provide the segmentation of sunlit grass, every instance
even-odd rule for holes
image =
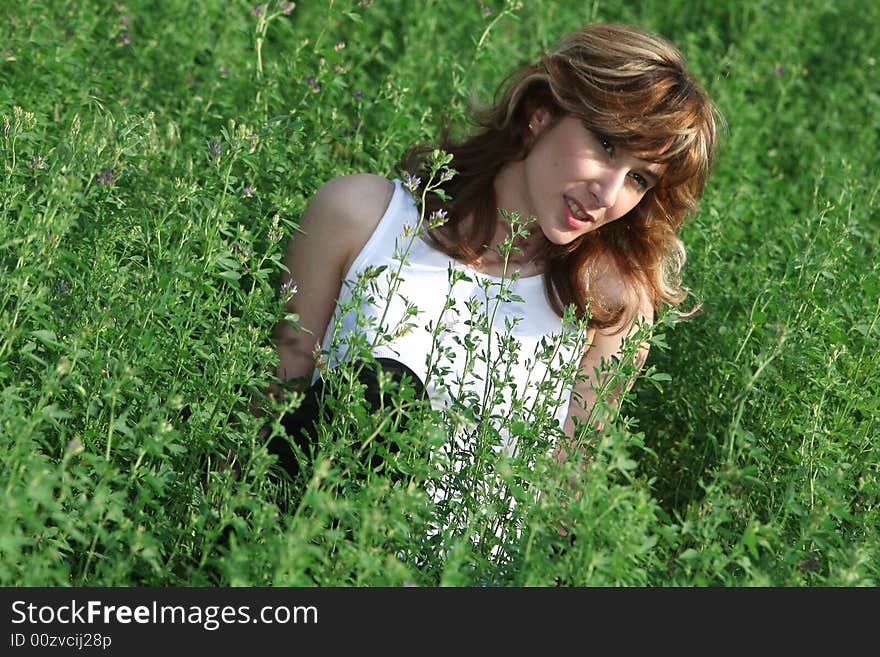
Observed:
[[[286,16],[276,2],[254,15],[253,5],[237,2],[20,3],[0,27],[0,106],[2,161],[0,228],[0,424],[2,507],[0,518],[0,583],[39,585],[650,585],[875,585],[879,579],[880,231],[878,196],[880,9],[871,2],[822,2],[426,3],[378,2],[301,3]],[[270,380],[272,326],[282,314],[278,285],[282,253],[309,198],[324,180],[362,170],[396,177],[395,163],[407,145],[434,137],[443,116],[461,131],[470,92],[485,100],[503,73],[586,20],[620,20],[658,31],[676,41],[722,109],[729,125],[701,210],[683,229],[689,256],[684,278],[705,311],[688,323],[662,326],[647,365],[670,376],[639,380],[588,469],[581,498],[564,507],[577,537],[573,544],[556,531],[560,489],[521,509],[524,530],[508,544],[509,562],[499,564],[467,538],[432,554],[424,532],[430,511],[422,484],[431,471],[415,447],[440,439],[423,414],[414,419],[395,463],[405,478],[371,475],[363,482],[337,462],[323,462],[301,506],[284,509],[248,402]],[[560,478],[539,462],[525,480]]]

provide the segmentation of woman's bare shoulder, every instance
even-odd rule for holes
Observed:
[[[338,176],[324,183],[316,193],[310,205],[308,215],[320,214],[323,220],[335,222],[341,228],[355,228],[367,224],[371,231],[381,218],[390,201],[394,188],[393,183],[385,177],[366,173]]]
[[[619,266],[611,255],[603,254],[596,258],[590,271],[592,291],[599,299],[604,306],[611,308],[624,307],[624,317],[637,317],[641,320],[653,323],[654,313],[649,291],[640,284],[632,285],[626,283]],[[622,327],[613,327],[615,332]]]
[[[297,240],[305,249],[319,249],[341,274],[345,272],[366,243],[378,224],[390,202],[394,189],[393,183],[384,177],[371,174],[350,174],[334,178],[323,184],[315,194],[300,222],[299,229],[305,239],[293,239],[289,249],[296,248]]]

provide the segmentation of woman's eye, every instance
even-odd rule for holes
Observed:
[[[633,171],[630,175],[635,182],[639,189],[643,190],[647,190],[648,186],[648,181],[641,175]]]
[[[600,145],[605,152],[609,155],[613,155],[614,147],[608,139],[601,135],[597,135],[597,139]]]

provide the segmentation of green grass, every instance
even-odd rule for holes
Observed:
[[[0,584],[65,586],[268,585],[553,585],[868,586],[880,582],[880,447],[880,200],[880,66],[880,6],[871,2],[533,2],[514,4],[467,2],[300,3],[291,14],[262,22],[245,2],[35,2],[4,10],[0,27],[1,198],[0,223],[0,486]],[[338,174],[367,170],[394,177],[396,160],[411,142],[432,139],[443,117],[461,131],[470,94],[486,99],[509,66],[531,59],[565,32],[589,20],[625,21],[657,31],[677,42],[730,124],[702,206],[682,232],[690,256],[684,278],[705,311],[691,322],[663,326],[647,363],[663,376],[640,380],[601,442],[578,500],[565,507],[578,538],[570,547],[554,530],[561,504],[552,485],[539,503],[519,505],[525,530],[506,545],[512,560],[501,565],[467,536],[435,551],[424,540],[428,509],[422,484],[431,472],[416,448],[439,439],[426,420],[401,437],[403,484],[374,473],[359,483],[329,461],[296,512],[283,511],[247,400],[270,379],[272,326],[282,315],[277,286],[283,249],[311,195],[322,182]],[[504,475],[534,485],[559,478],[539,462],[532,471]],[[239,476],[222,466],[230,448],[240,461]],[[368,431],[376,418],[361,417],[352,426]]]

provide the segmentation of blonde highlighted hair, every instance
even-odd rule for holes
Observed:
[[[714,160],[718,125],[723,120],[709,96],[687,70],[685,60],[676,47],[660,36],[622,24],[591,24],[565,37],[536,62],[514,70],[499,86],[493,103],[474,112],[478,133],[458,142],[441,133],[439,147],[451,154],[457,175],[444,184],[450,203],[431,196],[428,211],[445,208],[450,221],[429,233],[436,247],[456,259],[473,264],[485,249],[494,232],[498,210],[492,181],[506,163],[526,157],[532,143],[527,122],[536,108],[548,108],[556,118],[568,115],[577,117],[591,130],[628,149],[642,159],[666,165],[660,180],[627,215],[563,246],[546,243],[544,282],[550,302],[561,317],[564,307],[572,303],[582,315],[589,304],[592,325],[601,328],[629,324],[635,312],[634,304],[608,303],[592,291],[589,272],[600,257],[611,255],[632,299],[647,295],[658,312],[664,303],[676,306],[688,296],[679,276],[686,256],[678,232],[686,216],[696,210]],[[417,146],[408,151],[401,164],[407,171],[424,175],[425,156],[434,146]],[[473,217],[472,229],[465,235],[464,220],[470,213]]]

